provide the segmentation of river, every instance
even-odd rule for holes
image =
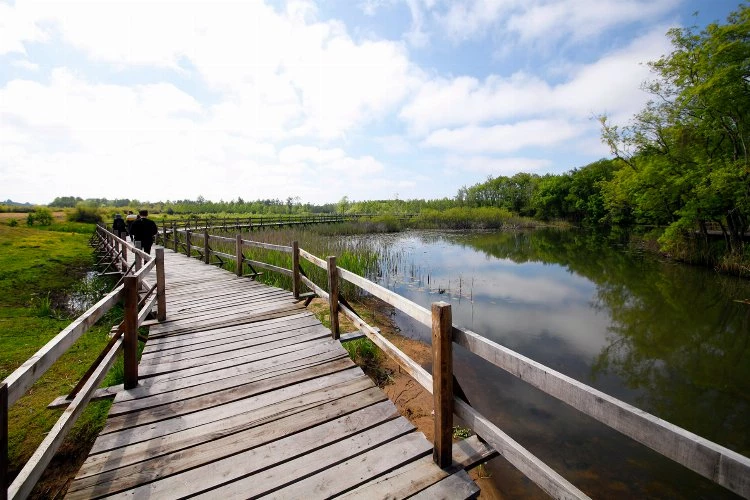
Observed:
[[[526,232],[460,233],[412,231],[398,234],[348,237],[360,246],[364,241],[381,255],[380,271],[372,279],[425,307],[440,299],[452,304],[454,322],[567,375],[746,456],[750,454],[750,308],[750,281],[719,275],[712,270],[675,263],[604,237],[573,231],[539,230]],[[473,406],[549,465],[593,498],[730,498],[734,495],[457,347],[455,359],[457,377]],[[489,466],[499,487],[510,495],[535,496],[540,492],[519,476],[510,477],[501,457]],[[395,319],[403,334],[429,342],[429,330],[397,312]]]

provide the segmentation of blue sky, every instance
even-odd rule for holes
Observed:
[[[58,196],[129,198],[152,201],[203,197],[214,200],[300,197],[301,201],[328,202],[340,199],[425,198],[453,196],[460,186],[522,171],[538,173],[563,172],[609,155],[599,139],[597,115],[607,114],[614,123],[624,124],[648,101],[639,84],[650,76],[644,63],[670,51],[667,29],[721,21],[740,4],[735,0],[406,0],[236,1],[0,1],[0,199],[46,203]]]

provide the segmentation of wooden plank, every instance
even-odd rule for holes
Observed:
[[[646,446],[746,498],[750,498],[750,459],[641,410],[532,360],[468,330],[454,327],[453,334],[456,343],[521,379]]]
[[[166,321],[166,285],[165,280],[164,257],[164,248],[158,248],[155,250],[156,256],[156,270],[157,292],[158,311],[157,316],[158,321]]]
[[[466,470],[471,469],[498,456],[498,452],[486,444],[480,441],[477,435],[473,435],[468,438],[459,441],[453,444],[452,455],[454,464]]]
[[[479,487],[475,484],[464,470],[460,470],[410,498],[416,500],[440,500],[471,499],[476,498],[480,492]]]
[[[303,342],[287,342],[283,345],[279,347],[265,345],[263,350],[248,350],[246,354],[237,356],[230,359],[221,359],[212,363],[195,366],[187,365],[176,371],[170,371],[156,375],[151,375],[147,378],[143,378],[139,383],[142,386],[148,386],[154,383],[178,379],[198,374],[207,373],[240,364],[253,362],[282,355],[299,350],[305,349],[309,346],[319,345],[321,339],[327,335],[321,335],[321,337],[312,338]],[[143,371],[140,375],[143,377]]]
[[[282,274],[286,276],[292,276],[292,270],[261,262],[262,261],[256,261],[247,258],[243,260],[253,266],[272,271]]]
[[[260,248],[277,251],[284,253],[292,253],[292,247],[272,244],[262,242],[247,240],[242,240],[243,245],[253,247]]]
[[[347,491],[364,483],[372,477],[387,473],[405,464],[415,461],[431,452],[432,447],[422,433],[414,432],[400,437],[393,441],[366,451],[332,467],[327,468],[316,474],[294,482],[279,490],[272,492],[267,498],[283,499],[294,498],[303,498],[310,495],[319,498],[328,498]]]
[[[120,415],[177,402],[181,402],[188,399],[220,392],[247,384],[254,383],[280,376],[286,376],[347,357],[346,351],[328,351],[300,359],[294,359],[287,361],[280,366],[273,364],[274,359],[270,360],[268,366],[258,367],[248,364],[237,367],[224,373],[214,372],[215,379],[209,382],[202,380],[200,384],[192,385],[190,379],[181,379],[176,383],[149,386],[136,398],[120,401],[111,408],[109,418],[111,419]]]
[[[483,416],[460,399],[455,399],[454,404],[455,413],[471,428],[491,445],[502,456],[521,472],[551,496],[557,499],[585,499],[589,497],[536,457]]]
[[[427,456],[408,463],[388,473],[372,479],[356,488],[345,493],[337,498],[342,500],[379,499],[395,500],[409,497],[448,476],[449,473],[439,468],[433,461],[431,456]]]
[[[327,271],[327,264],[325,260],[321,259],[314,255],[301,248],[300,247],[299,252],[300,256],[305,259],[317,266]]]
[[[71,404],[66,408],[10,486],[8,490],[8,498],[15,499],[22,499],[28,497],[30,493],[78,417],[86,407],[93,392],[103,379],[116,359],[122,344],[121,339],[111,347],[109,352],[87,382],[78,393]]]
[[[135,387],[138,381],[138,362],[137,355],[138,341],[137,337],[138,321],[137,302],[138,304],[138,279],[133,276],[127,276],[124,280],[124,285],[125,289],[124,296],[123,344],[124,372],[124,388],[129,389]]]
[[[143,365],[140,370],[140,374],[141,378],[150,377],[187,369],[192,367],[201,366],[206,371],[210,371],[225,360],[235,360],[241,357],[254,353],[269,352],[263,357],[268,357],[274,355],[271,351],[277,348],[296,345],[311,341],[328,337],[329,333],[322,326],[318,326],[319,330],[316,332],[291,337],[271,343],[262,343],[251,345],[239,350],[222,351],[209,356],[205,356],[198,358],[190,358],[169,363],[151,364]]]
[[[299,327],[270,332],[262,332],[258,334],[237,336],[222,339],[209,343],[205,343],[195,346],[186,346],[180,349],[167,351],[162,353],[154,353],[142,359],[141,364],[146,365],[177,362],[187,359],[192,359],[206,357],[225,352],[231,352],[235,350],[284,340],[292,337],[319,332],[322,328],[321,324],[304,327]]]
[[[205,490],[195,497],[209,499],[242,497],[246,498],[259,496],[270,493],[294,482],[299,478],[314,474],[329,467],[333,464],[360,454],[372,448],[405,435],[421,436],[413,432],[413,427],[405,418],[401,417],[369,429],[355,422],[357,433],[351,436],[310,452],[310,448],[320,446],[320,442],[285,443],[287,450],[274,450],[276,454],[275,461],[278,465],[249,476],[246,475],[258,469],[256,464],[244,464],[236,461],[230,470],[208,466],[204,468],[203,478],[210,474],[211,479],[188,485],[198,490]],[[333,434],[347,432],[347,427],[340,430],[330,429]],[[213,485],[222,480],[226,483],[215,489],[210,489]],[[324,438],[327,444],[338,437]],[[219,475],[220,479],[213,479],[213,475]],[[285,458],[284,463],[278,458]]]
[[[363,390],[373,385],[361,370],[351,369],[295,384],[275,389],[217,407],[204,408],[199,411],[184,415],[179,418],[165,420],[150,425],[99,435],[91,451],[91,455],[126,446],[132,448],[137,444],[160,438],[159,443],[172,442],[174,435],[180,436],[184,431],[201,426],[211,432],[212,425],[243,413],[256,412],[265,407],[272,409],[283,401],[290,400],[286,402],[294,407],[294,399],[309,393],[313,393],[339,385],[366,384],[358,390]],[[244,417],[244,423],[248,422],[248,418]]]
[[[118,393],[124,389],[122,383],[117,385],[96,389],[91,396],[90,401],[96,401],[106,399],[113,399]],[[68,406],[72,403],[72,399],[68,399],[67,394],[56,398],[46,407],[50,409],[63,408]]]
[[[315,294],[324,299],[324,300],[328,300],[329,295],[326,291],[319,287],[313,282],[308,278],[304,276],[300,276],[300,280],[311,290],[315,292]]]
[[[325,364],[261,380],[249,385],[244,385],[183,400],[166,402],[160,399],[139,403],[143,405],[148,405],[149,411],[122,415],[109,418],[101,434],[105,434],[115,431],[168,419],[194,412],[206,407],[219,406],[257,394],[279,388],[290,384],[297,383],[347,369],[355,366],[349,358],[343,358]]]
[[[430,327],[432,323],[430,311],[423,307],[383,287],[340,267],[339,266],[338,271],[341,278],[361,288],[389,304],[393,306],[424,325]]]
[[[434,446],[433,459],[442,469],[451,465],[453,410],[453,372],[451,327],[452,323],[452,315],[450,303],[442,302],[432,303],[432,344],[433,378],[434,437]]]
[[[339,340],[342,344],[345,342],[351,341],[366,337],[366,334],[361,331],[356,331],[343,334],[340,336]]]
[[[119,301],[123,292],[123,286],[119,286],[86,311],[41,348],[3,381],[8,385],[8,403],[11,407],[52,365],[80,336],[92,326]]]
[[[305,431],[319,434],[321,430],[312,430],[333,420],[338,420],[337,424],[346,423],[346,415],[352,414],[348,420],[358,420],[361,414],[368,413],[374,422],[397,417],[397,412],[391,403],[383,400],[382,391],[372,388],[365,392],[347,396],[337,400],[344,410],[331,402],[289,415],[276,418],[230,434],[213,436],[210,440],[205,439],[206,435],[195,435],[202,441],[191,443],[190,447],[164,453],[160,450],[146,450],[142,460],[90,475],[91,470],[101,470],[101,467],[90,468],[77,478],[67,493],[80,492],[70,498],[93,496],[95,487],[106,488],[108,493],[120,491],[158,480],[286,438]],[[100,462],[99,465],[108,466],[107,462]]]

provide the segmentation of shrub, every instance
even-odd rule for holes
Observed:
[[[97,223],[102,221],[102,216],[98,207],[84,204],[85,203],[79,203],[73,211],[68,213],[67,217],[68,221],[75,222]]]
[[[26,222],[28,226],[33,226],[33,225],[35,221],[34,215],[33,213],[29,213],[27,216]]]
[[[17,227],[18,225],[18,221],[15,219],[10,219],[9,222],[9,226],[13,227]]]
[[[44,226],[48,226],[52,224],[53,218],[52,213],[50,209],[46,207],[37,207],[34,213],[35,219],[40,225]]]

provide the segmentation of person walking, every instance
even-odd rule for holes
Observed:
[[[148,218],[148,210],[139,210],[139,217],[132,225],[131,230],[131,234],[136,242],[139,241],[143,251],[149,254],[155,237],[158,232],[158,227],[153,221]]]
[[[125,222],[122,218],[121,214],[117,213],[114,217],[113,226],[112,224],[113,232],[120,238],[127,238],[127,228]]]
[[[128,234],[130,235],[131,241],[135,241],[133,238],[132,227],[133,223],[137,220],[138,217],[134,214],[132,210],[130,210],[127,214],[125,220]]]

